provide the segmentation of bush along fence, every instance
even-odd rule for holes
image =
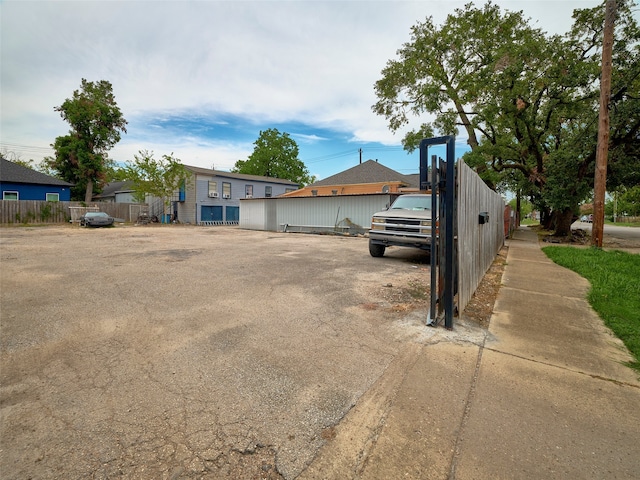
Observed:
[[[148,211],[148,206],[144,204],[118,203],[108,202],[93,202],[89,203],[81,202],[53,202],[29,200],[12,201],[3,199],[0,203],[0,224],[60,224],[78,221],[80,216],[86,211],[103,211],[121,222],[135,222],[140,214]]]

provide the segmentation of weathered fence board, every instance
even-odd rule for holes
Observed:
[[[500,195],[489,188],[475,172],[462,161],[458,161],[458,170],[459,185],[458,192],[458,260],[459,264],[458,291],[458,308],[461,313],[473,295],[484,275],[493,262],[497,254],[504,244],[505,236],[504,218],[505,206],[504,201]],[[480,213],[487,213],[489,217],[483,217],[484,223],[480,223]]]
[[[104,202],[92,202],[88,204],[81,202],[52,202],[28,200],[11,201],[7,200],[0,200],[0,224],[46,224],[67,223],[71,221],[78,221],[79,215],[90,209],[105,212],[119,221],[134,222],[137,218],[137,212],[149,208],[144,204],[139,204]],[[130,208],[132,205],[140,208]]]

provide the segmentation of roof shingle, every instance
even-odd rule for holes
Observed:
[[[297,187],[298,184],[290,180],[263,176],[244,174],[215,170],[192,166],[184,165],[185,168],[195,173],[206,175],[213,175],[221,177],[231,178],[248,181],[259,181],[280,184],[289,185]]]
[[[347,185],[367,183],[375,183],[399,181],[413,187],[417,187],[417,178],[413,175],[404,175],[381,164],[373,160],[368,160],[351,168],[316,182],[310,186],[343,185]]]
[[[36,171],[0,157],[0,181],[10,183],[34,184],[64,186],[73,186],[73,184],[45,174]]]

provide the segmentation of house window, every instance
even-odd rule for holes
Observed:
[[[210,198],[214,198],[218,196],[218,185],[216,181],[209,181],[208,184],[208,195]]]
[[[16,191],[4,191],[3,194],[3,200],[19,200],[19,193]]]
[[[311,189],[312,196],[317,196],[318,194],[318,190],[313,189],[312,191]]]
[[[59,193],[46,193],[46,201],[49,202],[58,202],[59,200]]]
[[[222,190],[223,198],[227,198],[227,199],[231,198],[231,183],[225,182],[223,182],[222,185]]]
[[[268,197],[272,197],[272,186],[265,186],[265,197],[270,198]]]
[[[253,196],[253,185],[245,185],[245,197],[248,198],[252,198]]]

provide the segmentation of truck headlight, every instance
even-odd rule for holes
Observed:
[[[384,230],[384,225],[385,221],[383,218],[373,217],[372,220],[372,230]]]
[[[422,220],[420,223],[420,230],[422,234],[431,234],[431,230],[432,222],[429,218],[429,220]],[[438,235],[439,228],[439,223],[440,222],[436,221],[436,235]]]

